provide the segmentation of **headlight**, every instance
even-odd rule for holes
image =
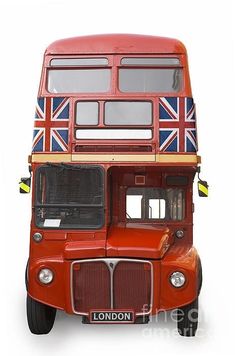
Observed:
[[[173,286],[177,288],[182,287],[185,283],[186,279],[184,274],[181,272],[175,271],[177,272],[172,273],[170,277],[170,281]]]
[[[54,277],[54,276],[53,272],[49,269],[43,268],[45,269],[41,269],[38,275],[39,281],[44,284],[48,284],[51,283]]]
[[[43,238],[41,233],[37,232],[35,234],[34,232],[33,238],[35,242],[40,242],[42,239]]]
[[[184,231],[182,230],[177,230],[175,233],[176,237],[180,239],[184,237]]]

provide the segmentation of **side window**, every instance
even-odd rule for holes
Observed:
[[[185,195],[183,190],[178,188],[171,188],[167,189],[151,187],[131,187],[127,189],[126,200],[126,217],[128,220],[135,219],[149,220],[154,219],[161,220],[183,220],[185,216]]]
[[[150,219],[165,219],[166,203],[164,199],[148,199],[150,200],[144,202],[144,200],[143,195],[128,195],[127,193],[126,200],[126,217],[129,219],[139,219],[144,218],[144,217]],[[145,202],[145,207],[144,205]]]
[[[149,199],[149,218],[156,219],[164,219],[165,217],[166,203],[164,199]]]
[[[126,215],[128,219],[141,219],[141,205],[142,195],[127,195],[126,198]]]

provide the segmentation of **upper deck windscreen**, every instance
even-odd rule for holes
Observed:
[[[117,90],[122,93],[174,93],[178,92],[182,89],[183,79],[183,70],[179,58],[175,57],[124,57],[118,60],[108,58],[96,58],[91,57],[87,58],[60,58],[52,59],[47,74],[47,90],[51,93],[105,93]],[[116,64],[111,66],[113,60]]]
[[[119,88],[121,92],[127,92],[150,93],[159,93],[173,92],[171,93],[179,92],[182,86],[182,69],[148,69],[119,69]]]
[[[119,68],[119,88],[121,92],[155,93],[160,92],[177,92],[181,90],[182,84],[182,69],[180,68],[180,60],[176,57],[145,57],[125,57],[127,58],[122,58],[121,63],[126,68]]]
[[[48,91],[51,93],[100,93],[108,92],[110,88],[111,70],[105,66],[109,65],[108,64],[108,58],[91,58],[64,58],[52,59],[50,63],[51,68],[48,72]]]
[[[50,70],[48,77],[48,91],[51,93],[102,93],[110,91],[110,69],[60,69],[58,70]]]

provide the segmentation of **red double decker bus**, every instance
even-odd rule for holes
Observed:
[[[197,328],[198,299],[202,277],[200,259],[193,245],[193,210],[192,189],[200,158],[197,153],[196,118],[190,83],[186,50],[183,44],[177,40],[152,36],[130,35],[99,35],[60,40],[50,45],[45,52],[35,116],[33,146],[30,164],[32,179],[32,216],[30,238],[30,253],[26,271],[27,301],[27,313],[29,328],[33,334],[47,334],[53,326],[57,308],[67,313],[82,315],[84,323],[147,323],[150,316],[162,311],[178,309],[178,330],[181,335],[194,336]],[[29,179],[21,179],[21,191],[29,191]],[[201,184],[202,195],[208,193],[205,185]]]

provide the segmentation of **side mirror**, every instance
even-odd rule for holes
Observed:
[[[31,179],[31,177],[27,177],[29,178],[21,178],[19,185],[19,192],[22,193],[30,193]]]
[[[207,181],[203,181],[199,179],[198,184],[198,191],[199,197],[208,197],[208,186],[209,188]]]

